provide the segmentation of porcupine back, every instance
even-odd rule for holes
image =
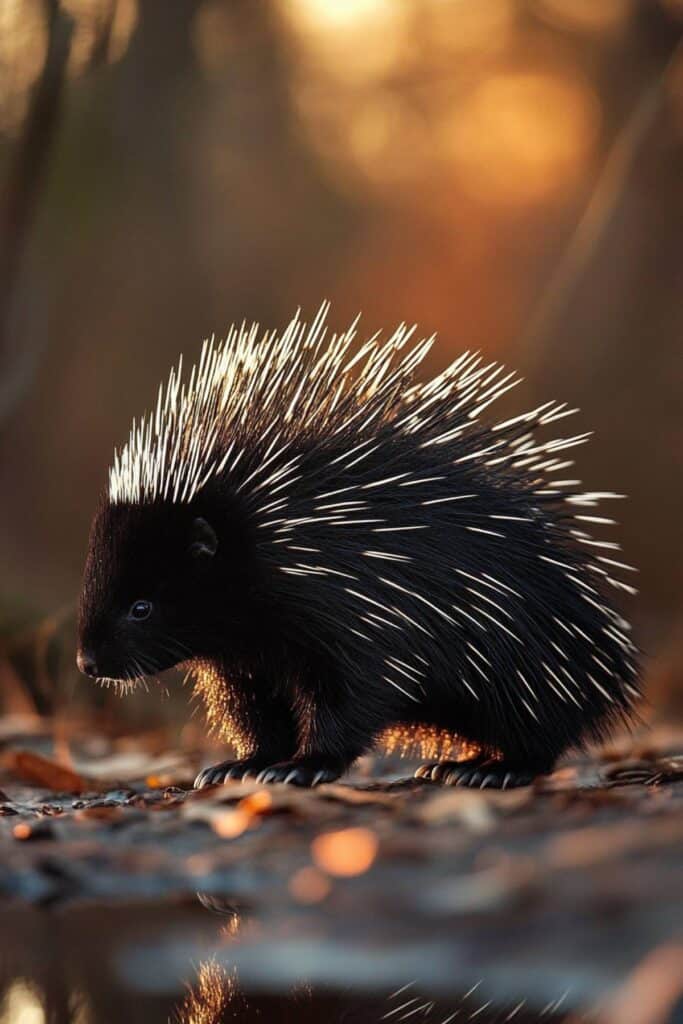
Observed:
[[[300,646],[324,651],[341,676],[363,687],[364,700],[410,710],[394,716],[456,728],[485,745],[498,746],[502,727],[514,737],[521,757],[546,758],[588,737],[602,737],[614,721],[627,716],[637,692],[635,652],[626,623],[608,602],[610,590],[633,590],[614,574],[630,568],[614,558],[615,543],[593,539],[589,530],[612,522],[594,513],[599,500],[619,495],[582,492],[578,480],[554,478],[570,466],[564,451],[587,440],[587,433],[553,440],[538,439],[538,431],[576,411],[553,401],[504,422],[486,424],[482,416],[495,399],[520,382],[516,376],[467,352],[431,381],[416,384],[414,375],[434,339],[411,344],[414,328],[399,327],[387,342],[373,337],[353,353],[356,323],[343,334],[327,336],[324,306],[309,329],[296,316],[282,335],[258,336],[258,327],[232,329],[223,343],[205,343],[199,364],[184,385],[180,366],[160,393],[155,415],[134,429],[127,447],[115,459],[110,478],[110,500],[188,502],[203,492],[217,504],[236,501],[252,528],[258,555],[267,572],[274,603]],[[456,697],[457,723],[448,715]]]

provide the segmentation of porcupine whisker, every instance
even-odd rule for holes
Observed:
[[[190,648],[185,645],[181,645],[177,643],[170,643],[159,648],[161,654],[166,655],[173,660],[174,665],[181,664],[191,659],[192,653]],[[158,667],[154,666],[152,669],[153,672],[159,672]]]
[[[145,670],[138,659],[134,658],[132,663],[136,673],[135,677],[132,681],[134,688],[142,687],[148,693],[148,686],[147,677],[149,673]]]
[[[130,690],[129,684],[130,680],[126,678],[122,679],[119,679],[111,677],[98,677],[95,682],[107,689],[113,688],[117,696],[122,697],[126,695]]]

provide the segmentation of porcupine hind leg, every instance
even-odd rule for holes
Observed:
[[[248,690],[239,690],[231,684],[228,720],[225,731],[241,757],[235,760],[228,760],[205,768],[198,775],[194,784],[195,788],[202,788],[232,780],[243,780],[249,777],[254,778],[266,767],[294,755],[298,745],[296,721],[290,706],[283,696],[265,695],[255,687],[251,693],[253,682]]]
[[[529,785],[536,777],[551,772],[557,758],[569,744],[563,734],[554,735],[550,721],[544,730],[526,730],[507,724],[511,720],[501,716],[500,710],[494,715],[489,712],[484,719],[461,706],[457,719],[448,723],[455,733],[479,747],[480,753],[463,761],[447,760],[422,764],[415,772],[415,777],[448,785],[476,788],[507,789]]]
[[[521,737],[516,740],[507,735],[494,742],[488,737],[481,744],[482,752],[474,757],[459,761],[448,760],[423,764],[416,771],[415,776],[443,784],[473,788],[507,789],[529,785],[537,777],[551,772],[557,758],[567,744],[562,744],[562,749],[551,750],[550,745],[540,747],[533,743],[526,745]],[[468,739],[478,743],[479,739],[473,735],[465,734]]]

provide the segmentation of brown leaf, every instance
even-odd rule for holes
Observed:
[[[28,751],[13,751],[5,754],[2,760],[3,765],[7,771],[22,781],[33,785],[42,786],[56,792],[82,793],[93,786],[71,769],[58,764],[46,758]]]

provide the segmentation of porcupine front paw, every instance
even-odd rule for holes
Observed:
[[[320,755],[280,762],[262,770],[256,780],[261,783],[271,783],[280,782],[303,787],[311,787],[336,780],[343,773],[345,766],[336,759]]]
[[[241,781],[249,777],[255,778],[259,771],[269,764],[269,760],[253,757],[239,760],[231,760],[207,767],[200,772],[196,778],[194,784],[194,789],[201,789],[208,786],[222,784],[228,781]]]
[[[509,789],[529,785],[541,772],[532,768],[523,768],[507,761],[482,757],[461,761],[447,761],[423,764],[416,770],[415,777],[442,783],[446,785],[476,788]]]

